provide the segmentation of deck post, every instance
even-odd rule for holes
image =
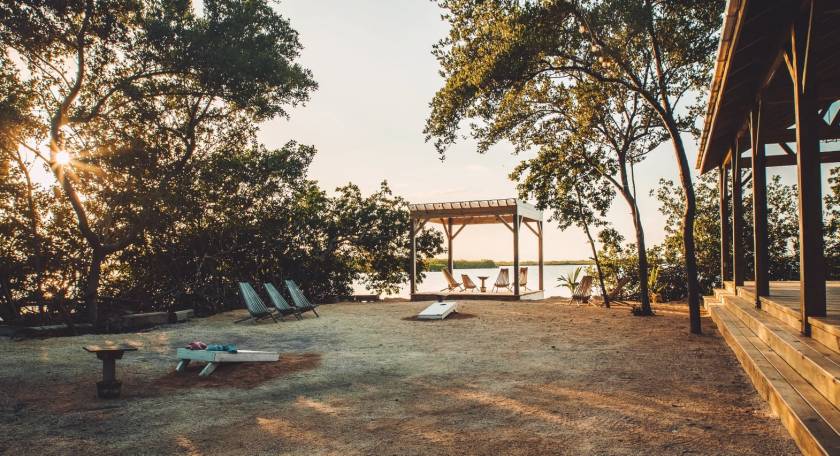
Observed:
[[[453,244],[454,239],[453,232],[453,221],[452,217],[449,217],[446,222],[446,231],[448,242],[448,258],[447,267],[450,273],[454,274],[454,267]]]
[[[520,266],[519,251],[519,242],[520,220],[518,206],[514,211],[512,222],[513,228],[513,246],[514,262],[513,266],[514,288],[514,296],[519,296],[520,292],[520,277],[519,270]]]
[[[417,293],[416,292],[416,239],[417,219],[411,218],[410,221],[410,263],[409,272],[410,292],[412,296]]]
[[[538,287],[540,291],[544,291],[544,267],[543,244],[543,221],[537,221],[538,237]]]
[[[814,84],[814,66],[809,67],[808,50],[810,42],[815,2],[811,1],[809,10],[804,13],[804,18],[796,21],[791,31],[791,45],[788,60],[793,88],[796,132],[796,146],[799,222],[800,272],[800,308],[803,334],[810,335],[809,316],[826,316],[826,288],[823,252],[822,208],[820,150],[818,131],[820,122]]]
[[[733,146],[731,163],[732,171],[732,218],[731,222],[732,226],[732,255],[733,281],[735,286],[743,286],[745,273],[743,239],[743,219],[742,176],[738,141],[737,138]]]
[[[754,256],[754,276],[756,289],[755,298],[755,305],[757,309],[761,307],[760,297],[769,295],[768,229],[767,223],[766,170],[765,147],[760,140],[761,108],[760,99],[755,109],[751,112],[749,122],[751,139],[753,196]]]
[[[729,202],[728,187],[727,183],[728,179],[728,171],[725,162],[719,166],[719,201],[720,223],[720,235],[721,241],[720,250],[721,272],[721,288],[725,287],[723,282],[730,278],[731,262],[731,251],[729,217]]]

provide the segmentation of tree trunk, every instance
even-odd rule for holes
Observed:
[[[640,303],[641,311],[639,315],[653,315],[650,303],[648,280],[648,271],[649,267],[646,252],[646,246],[641,218],[635,196],[635,188],[631,191],[626,168],[626,157],[620,157],[620,170],[622,185],[620,191],[630,207],[631,213],[633,220],[636,237],[637,253],[637,264],[640,283]],[[631,173],[633,172],[631,162]]]
[[[602,295],[604,302],[605,307],[610,308],[610,303],[608,295],[606,291],[603,271],[602,271],[594,240],[591,234],[588,223],[582,223],[585,233],[589,241],[591,248],[599,280]]]
[[[105,258],[105,254],[98,249],[94,249],[91,259],[89,270],[86,278],[84,299],[86,307],[89,322],[96,327],[100,327],[101,319],[98,304],[98,290],[101,273],[101,265]]]
[[[646,247],[641,219],[639,212],[634,199],[634,203],[631,208],[636,236],[638,264],[638,271],[640,279],[640,297],[641,315],[654,315],[650,303],[650,299],[648,283],[648,271],[649,267],[646,252]]]
[[[9,285],[8,278],[4,275],[0,275],[0,305],[0,316],[7,322],[16,321],[19,317],[19,309],[16,303],[12,300],[11,289]]]
[[[700,305],[699,287],[694,235],[694,225],[696,210],[695,194],[689,165],[686,155],[684,146],[673,119],[668,119],[667,125],[674,147],[675,156],[678,162],[680,179],[683,188],[685,203],[682,228],[683,233],[684,260],[686,273],[688,294],[688,302],[690,317],[690,332],[696,334],[701,334]]]

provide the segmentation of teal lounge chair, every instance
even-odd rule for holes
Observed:
[[[264,283],[264,287],[277,312],[281,315],[281,319],[288,315],[294,315],[299,319],[301,319],[301,311],[298,309],[289,305],[289,304],[272,283]]]
[[[302,312],[311,311],[318,317],[319,316],[316,310],[317,305],[312,304],[304,295],[295,282],[291,280],[286,280],[285,282],[290,294],[295,307]]]
[[[266,307],[262,300],[251,285],[246,282],[239,282],[238,284],[243,299],[250,315],[249,317],[235,321],[237,323],[250,320],[259,321],[263,319],[270,318],[276,322],[278,322],[270,309]]]

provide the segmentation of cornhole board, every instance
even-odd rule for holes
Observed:
[[[417,319],[440,320],[444,319],[452,313],[457,311],[457,303],[453,301],[442,301],[440,302],[436,302],[426,308],[417,315]]]
[[[210,375],[217,368],[220,363],[245,362],[273,362],[279,360],[279,353],[275,352],[243,350],[238,350],[237,353],[230,353],[222,351],[192,350],[185,348],[178,348],[177,353],[178,363],[176,367],[176,372],[181,372],[185,370],[190,361],[203,361],[207,363],[199,374],[200,377],[205,377]]]

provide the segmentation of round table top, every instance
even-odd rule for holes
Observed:
[[[476,276],[480,279],[485,279],[489,278],[489,276]]]

